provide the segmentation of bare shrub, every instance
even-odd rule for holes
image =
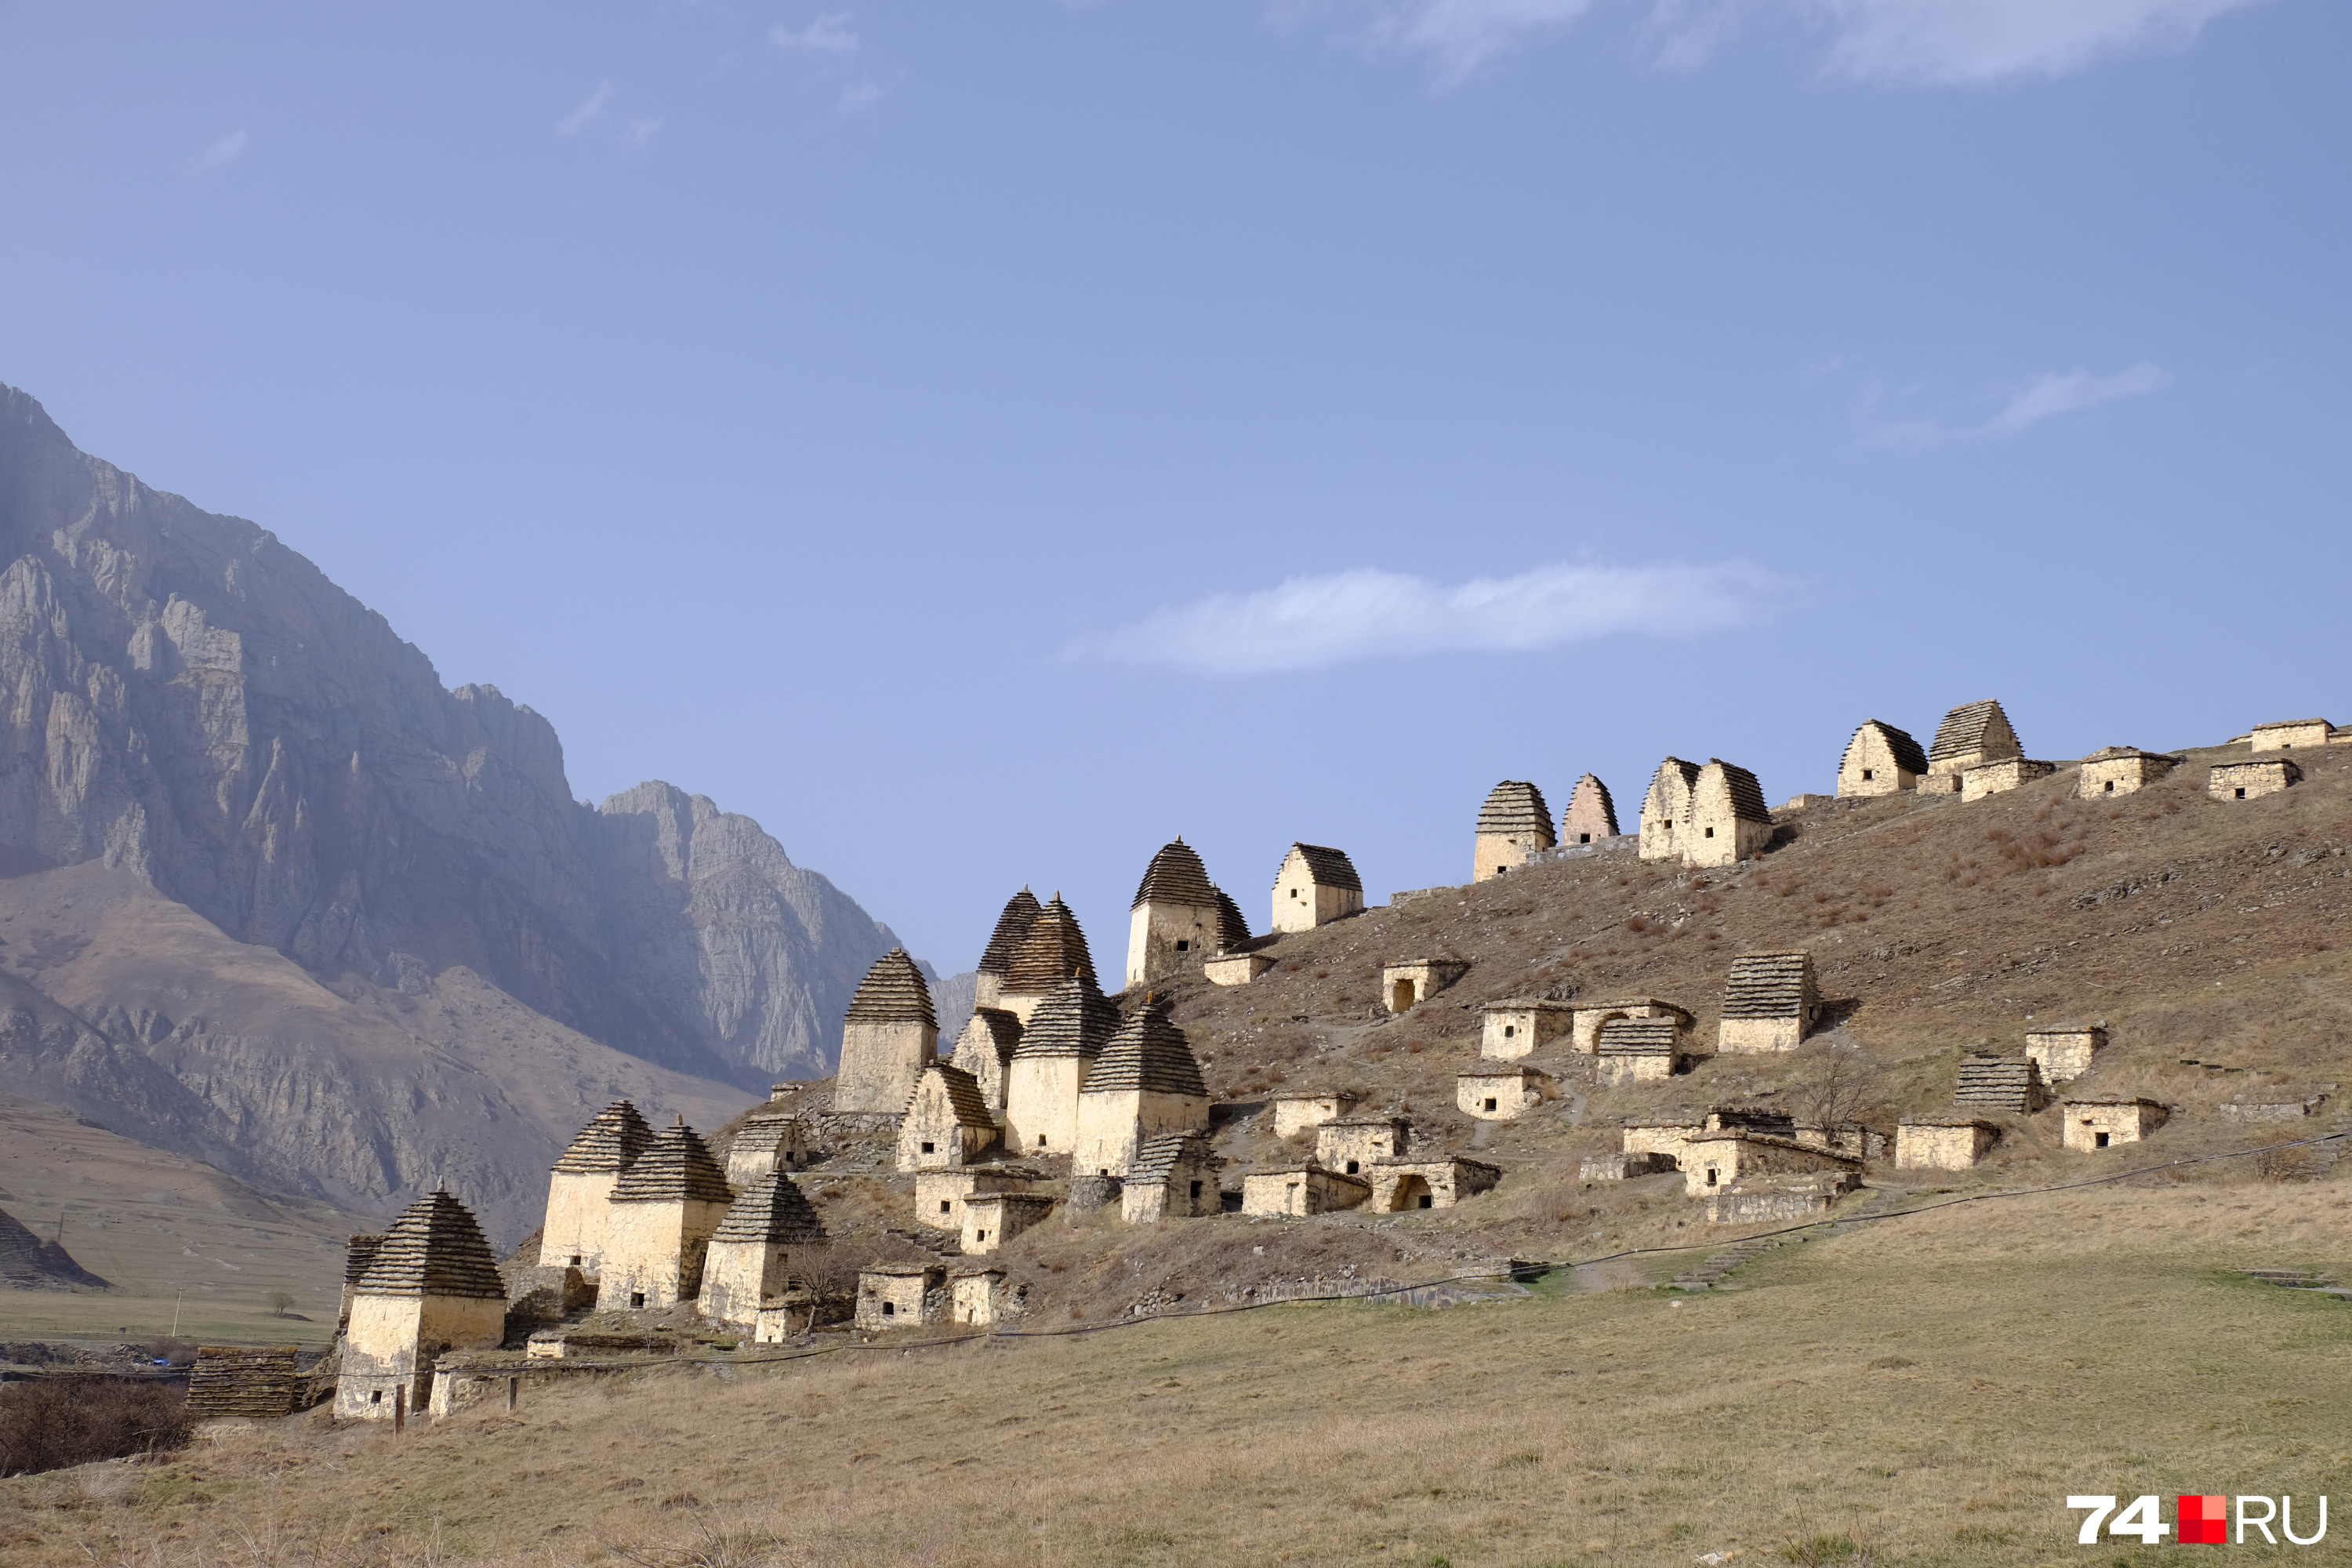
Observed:
[[[186,1444],[194,1426],[181,1391],[159,1384],[129,1382],[111,1378],[78,1376],[44,1378],[0,1388],[0,1476],[43,1471],[145,1452],[176,1449]]]

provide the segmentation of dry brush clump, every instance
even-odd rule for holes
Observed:
[[[41,1378],[0,1387],[0,1476],[28,1474],[140,1454],[172,1451],[185,1445],[194,1427],[182,1391],[164,1384],[100,1376],[76,1375]]]

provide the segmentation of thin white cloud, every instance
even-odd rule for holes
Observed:
[[[2186,49],[2210,21],[2257,0],[1801,0],[1803,6],[1829,34],[1828,69],[1836,76],[1882,84],[1970,85],[2068,75],[2111,57],[2147,51]]]
[[[1930,421],[1907,421],[1883,426],[1874,436],[1877,444],[1916,449],[1969,441],[2011,438],[2046,420],[2122,399],[2149,395],[2171,385],[2173,377],[2159,366],[2144,362],[2105,376],[2083,370],[2043,373],[2012,392],[1990,417],[1974,425],[1951,426]]]
[[[557,137],[571,137],[578,134],[607,113],[615,93],[614,84],[607,80],[601,82],[570,112],[554,123],[553,132]]]
[[[662,128],[665,122],[660,117],[638,114],[630,116],[621,130],[619,140],[624,150],[633,152],[641,150],[647,145]]]
[[[1800,29],[1816,35],[1825,47],[1822,68],[1832,77],[1882,85],[1964,86],[2065,76],[2111,58],[2147,51],[2187,48],[2213,19],[2261,0],[1620,0],[1619,10],[1633,16],[1662,66],[1688,68],[1702,64],[1739,31],[1763,26]],[[1440,83],[1453,86],[1506,56],[1546,41],[1594,8],[1594,0],[1329,0],[1319,7],[1352,13],[1376,47],[1428,59]],[[1277,16],[1318,8],[1318,0],[1274,0]]]
[[[242,129],[220,137],[209,144],[201,154],[199,161],[201,166],[207,169],[223,167],[236,160],[246,149],[249,140],[248,133]]]
[[[1142,620],[1073,645],[1068,653],[1230,676],[1314,668],[1360,659],[1459,651],[1519,652],[1629,632],[1693,634],[1759,623],[1800,601],[1801,585],[1743,561],[1707,564],[1666,563],[1634,567],[1552,564],[1505,578],[1478,578],[1454,586],[1370,568],[1289,579],[1268,590],[1215,595],[1151,614]]]
[[[820,14],[804,27],[797,29],[780,24],[772,28],[769,36],[772,46],[785,53],[835,61],[843,61],[859,53],[860,40],[850,26],[851,15],[845,12]]]

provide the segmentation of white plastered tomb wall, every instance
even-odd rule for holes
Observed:
[[[335,1417],[347,1420],[390,1420],[404,1400],[406,1413],[425,1412],[430,1405],[432,1361],[446,1350],[496,1349],[504,1336],[504,1300],[362,1293],[354,1295],[351,1321],[345,1331],[335,1403]]]
[[[845,1026],[839,1068],[832,1106],[836,1112],[895,1115],[904,1110],[921,1070],[937,1059],[937,1027],[915,1019],[884,1023],[851,1022]]]
[[[598,1310],[665,1310],[697,1297],[709,1238],[725,1216],[728,1203],[715,1200],[668,1199],[611,1204],[604,1263],[599,1272]]]

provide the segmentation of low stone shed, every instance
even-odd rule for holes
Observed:
[[[2146,752],[2128,747],[2110,746],[2083,758],[2076,790],[2079,798],[2096,798],[2132,794],[2167,775],[2183,761],[2179,757]]]
[[[1747,952],[1733,961],[1727,979],[1717,1047],[1724,1053],[1790,1051],[1796,1049],[1818,1020],[1821,1006],[1814,964],[1808,951]]]
[[[1282,1164],[1249,1172],[1243,1179],[1243,1214],[1265,1217],[1302,1217],[1360,1206],[1370,1196],[1371,1185],[1365,1179],[1323,1169],[1318,1163],[1312,1160],[1295,1164]]]
[[[1353,1093],[1336,1090],[1314,1090],[1274,1096],[1274,1132],[1277,1138],[1286,1138],[1297,1132],[1348,1115],[1358,1100]]]
[[[1995,1145],[1999,1137],[1999,1127],[1986,1121],[1955,1116],[1907,1118],[1896,1126],[1895,1169],[1963,1170],[1976,1166]]]
[[[2137,1098],[2127,1099],[2064,1100],[2061,1107],[2063,1119],[2063,1146],[2070,1150],[2089,1152],[2143,1140],[2163,1125],[2168,1118],[2168,1110],[2159,1102]]]
[[[2212,799],[2247,801],[2279,793],[2302,783],[2303,772],[2297,763],[2284,757],[2216,765],[2209,774],[2208,793]]]
[[[1574,1049],[1581,1054],[1595,1055],[1599,1047],[1599,1032],[1605,1025],[1616,1018],[1675,1018],[1687,1031],[1695,1021],[1690,1012],[1675,1005],[1654,998],[1632,998],[1623,1000],[1577,1004],[1572,1011],[1571,1041]]]
[[[1455,1153],[1433,1159],[1402,1158],[1374,1162],[1363,1173],[1371,1184],[1370,1208],[1377,1212],[1403,1212],[1450,1207],[1465,1199],[1496,1187],[1504,1174],[1498,1167]]]
[[[2107,1044],[2107,1030],[2097,1025],[2069,1025],[2025,1033],[2025,1057],[2037,1064],[2042,1083],[2054,1087],[2081,1077],[2090,1069],[2096,1055]]]
[[[1706,1131],[1687,1141],[1680,1159],[1688,1196],[1704,1199],[1718,1189],[1757,1177],[1859,1173],[1864,1163],[1860,1158],[1800,1143],[1796,1140],[1743,1131]]]
[[[1391,1014],[1402,1014],[1455,983],[1471,966],[1462,960],[1420,958],[1389,963],[1382,967],[1382,998]]]
[[[895,1327],[912,1327],[935,1321],[934,1293],[942,1290],[946,1277],[945,1266],[938,1264],[877,1266],[860,1271],[854,1322],[856,1328],[868,1331]]]
[[[1410,1138],[1410,1123],[1402,1117],[1370,1117],[1328,1121],[1318,1129],[1316,1160],[1324,1167],[1354,1175],[1374,1161],[1402,1157],[1406,1153]]]
[[[2318,749],[2329,745],[2333,737],[2333,726],[2324,717],[2295,721],[2275,721],[2253,726],[2249,737],[2251,751],[2256,753],[2272,751]]]
[[[1576,1010],[1567,1003],[1539,998],[1515,998],[1488,1003],[1481,1008],[1480,1055],[1492,1059],[1515,1059],[1528,1056],[1571,1031]]]
[[[1043,1194],[1009,1192],[971,1194],[963,1199],[962,1250],[969,1255],[992,1254],[1013,1237],[1043,1220],[1053,1205],[1053,1198]]]
[[[1971,802],[1991,795],[2014,790],[2057,773],[2057,764],[2044,761],[2018,758],[1985,763],[1962,771],[1960,794],[1963,802]]]
[[[1457,1075],[1457,1107],[1473,1117],[1491,1121],[1513,1121],[1543,1101],[1559,1096],[1558,1080],[1537,1068],[1523,1067],[1475,1069]]]
[[[1873,719],[1856,730],[1841,761],[1835,795],[1841,798],[1866,797],[1895,794],[1914,789],[1928,769],[1927,754],[1916,740],[1903,730]]]
[[[1687,1053],[1680,1021],[1672,1017],[1640,1019],[1622,1018],[1610,1021],[1600,1029],[1595,1064],[1597,1082],[1607,1085],[1666,1079],[1683,1069]]]

